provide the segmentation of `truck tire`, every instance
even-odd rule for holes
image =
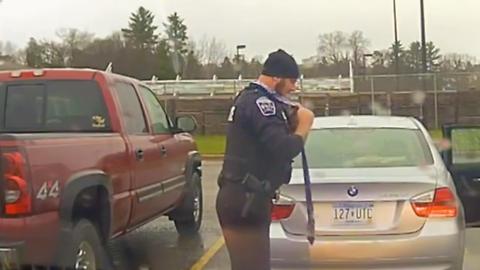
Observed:
[[[175,227],[180,235],[191,235],[197,233],[201,226],[203,213],[203,196],[201,180],[200,176],[198,172],[194,172],[192,176],[189,189],[184,199],[183,203],[180,207],[174,218]]]
[[[81,219],[73,226],[71,237],[70,245],[64,249],[68,257],[68,270],[78,270],[82,269],[89,270],[105,269],[109,270],[113,269],[105,249],[100,239],[97,229],[89,220]]]

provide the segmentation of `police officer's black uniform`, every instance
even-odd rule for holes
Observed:
[[[303,137],[291,133],[288,123],[288,118],[290,106],[282,102],[260,85],[252,83],[237,96],[228,118],[227,139],[226,151],[222,171],[219,177],[219,183],[220,189],[217,197],[216,206],[217,212],[231,260],[232,270],[263,270],[270,269],[270,258],[269,229],[271,221],[271,200],[276,189],[281,185],[289,182],[291,175],[291,167],[292,159],[300,153],[303,147]],[[298,76],[298,68],[292,57],[282,51],[278,51],[269,55],[270,61],[280,54],[281,62],[287,61],[287,70],[278,70],[278,66],[268,66],[269,60],[264,65],[264,74]],[[262,183],[263,191],[256,190],[252,191],[245,182],[246,176],[251,176]],[[289,66],[292,59],[295,67]]]

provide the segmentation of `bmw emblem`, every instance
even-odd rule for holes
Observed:
[[[351,186],[347,191],[347,193],[350,197],[354,197],[358,195],[359,191],[355,186]]]

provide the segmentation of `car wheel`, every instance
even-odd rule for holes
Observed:
[[[187,235],[196,233],[200,229],[202,221],[203,211],[203,196],[201,180],[199,174],[195,172],[192,176],[190,188],[185,197],[182,206],[178,210],[178,212],[173,219],[178,233],[181,235]]]

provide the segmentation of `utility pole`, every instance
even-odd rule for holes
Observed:
[[[424,0],[420,0],[421,8],[421,31],[422,55],[422,61],[423,73],[427,73],[427,63],[426,44],[426,37],[425,24],[424,5]]]
[[[396,64],[395,67],[395,74],[398,74],[399,72],[399,54],[397,44],[398,46],[398,34],[397,21],[396,4],[396,0],[393,0],[393,4],[394,20],[394,29],[395,47],[395,52],[394,50]]]
[[[427,90],[426,80],[427,66],[426,43],[425,23],[424,6],[424,0],[420,0],[421,10],[421,34],[422,42],[421,40],[422,46],[422,61],[423,73],[422,78],[423,84],[423,88],[424,94]],[[424,104],[420,105],[420,111],[422,122],[424,119]]]
[[[393,0],[394,23],[394,36],[395,40],[394,47],[395,67],[395,79],[396,91],[398,92],[399,85],[398,81],[399,67],[399,47],[398,34],[397,19],[396,4],[396,0]]]

